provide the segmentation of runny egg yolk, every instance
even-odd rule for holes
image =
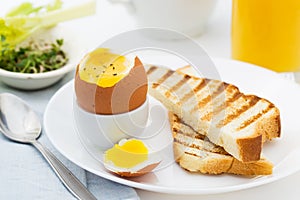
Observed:
[[[130,64],[129,60],[127,60],[125,56],[123,56],[110,52],[110,50],[105,48],[98,48],[85,56],[79,67],[79,73],[80,79],[85,81],[89,83],[96,84],[99,86],[104,88],[113,86],[123,78],[126,76],[129,71]]]
[[[130,168],[135,166],[147,160],[148,158],[148,150],[144,143],[142,141],[135,139],[131,139],[126,141],[122,144],[116,144],[110,149],[105,152],[105,162],[107,162],[111,161],[115,166],[123,168]]]

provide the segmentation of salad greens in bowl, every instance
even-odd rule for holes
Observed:
[[[77,43],[72,30],[60,25],[58,25],[50,29],[42,29],[37,32],[22,42],[19,46],[14,49],[9,51],[10,55],[6,57],[6,62],[2,56],[4,66],[0,68],[0,80],[4,83],[15,88],[31,90],[44,88],[55,83],[65,76],[69,72],[75,69],[83,54],[78,48],[79,44]],[[34,51],[30,51],[31,46],[37,46]],[[64,40],[56,38],[64,38]],[[0,63],[1,65],[1,58]]]
[[[43,6],[35,6],[30,3],[23,3],[6,14],[5,17],[0,18],[0,80],[4,83],[15,88],[31,90],[34,89],[40,89],[51,85],[55,83],[63,77],[70,71],[74,70],[84,52],[81,50],[78,38],[76,40],[76,32],[57,23],[64,21],[93,14],[95,13],[95,0],[86,1],[79,5],[63,9],[61,0],[54,0],[51,4]]]

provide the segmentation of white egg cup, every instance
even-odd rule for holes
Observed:
[[[73,106],[74,118],[76,126],[75,128],[82,142],[87,149],[92,148],[96,148],[100,150],[104,151],[111,147],[122,139],[127,138],[139,138],[142,134],[147,125],[149,114],[149,108],[148,97],[146,100],[141,106],[131,111],[125,113],[108,115],[96,114],[88,112],[81,108],[74,97]]]

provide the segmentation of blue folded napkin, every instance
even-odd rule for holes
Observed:
[[[56,199],[71,200],[75,199],[63,185],[39,152],[31,145],[16,143],[10,141],[0,134],[0,199],[15,200],[36,200],[34,199],[52,200]],[[49,141],[45,133],[43,131],[39,141],[47,147],[52,152],[56,155],[58,159],[64,163],[67,168],[71,170],[74,174],[99,200],[103,199],[107,200],[126,199],[140,199],[134,189],[105,179],[84,170],[62,156],[52,145]],[[42,90],[30,91],[24,91],[11,88],[0,82],[0,93],[5,92],[9,92],[14,94],[25,100],[40,116],[41,122],[42,122],[43,113],[49,100],[52,96],[60,87],[74,77],[74,73],[70,73],[59,82],[53,86]]]

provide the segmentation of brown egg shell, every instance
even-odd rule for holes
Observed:
[[[101,87],[96,84],[92,84],[82,80],[79,75],[78,68],[77,68],[75,78],[75,91],[78,103],[80,107],[89,112],[97,114],[102,114],[107,115],[124,113],[135,109],[142,105],[146,100],[147,96],[148,82],[147,76],[143,65],[137,56],[135,60],[134,66],[126,76],[113,86],[105,88]]]
[[[155,163],[148,165],[145,167],[135,172],[129,172],[123,171],[125,172],[121,172],[111,171],[114,173],[122,177],[136,177],[144,175],[148,173],[149,173],[161,163],[159,162],[157,163]]]

